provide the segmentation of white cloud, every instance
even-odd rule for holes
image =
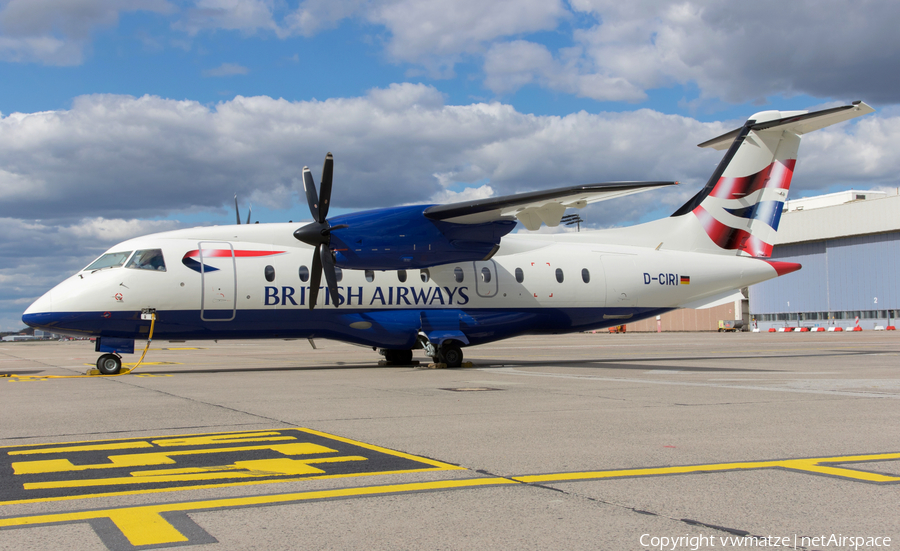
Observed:
[[[190,35],[195,35],[203,29],[216,29],[235,30],[250,34],[263,30],[273,31],[281,35],[280,29],[274,18],[274,2],[270,0],[195,0],[194,7],[186,10],[181,18],[173,24],[174,28],[185,31]]]
[[[520,34],[555,29],[560,19],[566,17],[567,12],[559,0],[498,0],[487,2],[480,0],[458,0],[450,4],[442,0],[401,0],[381,3],[371,9],[367,15],[368,21],[382,24],[390,31],[391,37],[387,45],[387,51],[394,59],[422,64],[433,69],[451,67],[461,54],[483,53],[486,45],[499,38]]]
[[[494,191],[488,184],[477,187],[467,187],[458,192],[452,190],[446,189],[439,192],[430,197],[428,203],[440,204],[460,202],[489,198],[494,196]]]
[[[496,44],[486,53],[484,62],[485,86],[499,94],[514,91],[525,85],[534,83],[546,88],[603,101],[624,101],[635,102],[645,100],[647,96],[643,91],[623,78],[594,73],[580,66],[577,59],[565,63],[556,59],[544,45],[521,40]]]
[[[0,60],[19,62],[38,62],[53,65],[79,65],[83,60],[84,50],[88,47],[91,35],[97,29],[116,25],[122,12],[147,11],[170,14],[175,8],[166,0],[133,0],[126,2],[115,0],[8,0],[0,3]]]
[[[577,0],[570,3],[574,10],[592,14],[601,22],[589,29],[576,30],[572,36],[584,50],[584,61],[595,66],[598,74],[620,77],[642,90],[694,82],[705,100],[721,99],[733,103],[762,100],[773,95],[789,96],[803,94],[819,97],[897,101],[897,52],[900,42],[894,23],[900,16],[900,4],[889,0],[876,0],[850,6],[839,0],[801,0],[787,3],[771,0],[737,3],[726,0],[697,2],[646,0],[624,3],[607,0]]]
[[[488,185],[497,194],[611,180],[656,179],[703,183],[720,158],[719,152],[697,149],[694,145],[730,129],[733,124],[707,123],[645,109],[622,113],[575,113],[563,117],[526,115],[504,104],[444,105],[442,95],[432,87],[408,83],[372,90],[364,97],[295,102],[265,97],[239,97],[210,107],[194,102],[158,98],[100,95],[77,97],[71,110],[9,115],[0,119],[0,216],[63,219],[90,217],[149,217],[228,205],[234,192],[258,205],[290,208],[303,165],[319,166],[328,150],[336,156],[334,205],[346,208],[363,208],[425,201],[451,186]],[[891,184],[900,168],[900,161],[892,150],[900,135],[900,117],[875,116],[850,125],[819,131],[804,140],[796,185],[823,189],[835,183],[855,181],[865,185]]]

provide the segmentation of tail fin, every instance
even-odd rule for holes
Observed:
[[[855,102],[851,105],[809,113],[801,111],[788,112],[770,111],[757,113],[740,128],[698,145],[728,151],[703,189],[674,213],[673,218],[692,214],[721,253],[767,257],[771,255],[774,240],[790,185],[801,137],[805,133],[873,112],[871,107],[861,102]]]

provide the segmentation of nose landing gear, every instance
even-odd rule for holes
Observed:
[[[104,375],[113,375],[117,374],[121,371],[122,363],[121,357],[115,354],[108,353],[100,356],[97,361],[96,366],[99,372]]]

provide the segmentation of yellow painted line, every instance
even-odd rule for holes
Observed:
[[[72,446],[52,448],[43,448],[27,450],[10,451],[7,455],[20,455],[43,454],[72,452],[132,449],[152,448],[153,444],[143,441],[137,441],[133,442],[120,442],[109,444],[93,444],[77,446]]]
[[[867,462],[900,459],[900,453],[891,453],[887,454],[878,454],[782,460],[726,463],[665,467],[561,473],[512,477],[513,480],[525,483],[559,482],[568,481],[683,474],[706,472],[717,472],[776,468],[834,476],[867,482],[886,483],[900,482],[900,477],[885,475],[830,465],[857,462]]]
[[[219,441],[230,438],[232,442],[241,442],[244,435],[252,437],[257,437],[281,434],[277,431],[284,430],[288,430],[293,431],[304,430],[296,427],[285,427],[281,429],[273,429],[246,431],[223,431],[216,433],[192,433],[180,435],[167,435],[147,438],[152,438],[151,442],[155,443],[160,442],[165,442],[165,444],[158,444],[167,446],[178,445],[195,445],[191,443],[179,444],[172,443],[178,441],[185,441],[186,438],[197,437],[199,442],[211,442],[213,438],[217,438],[216,443],[222,443]],[[41,446],[59,445],[94,444],[100,442],[118,442],[123,439],[109,439],[105,440],[80,440],[63,442],[39,444]],[[13,448],[34,448],[36,444],[18,444],[20,445],[4,446],[4,449]],[[329,437],[334,438],[326,433],[320,433]]]
[[[162,517],[160,513],[173,512],[187,512],[201,510],[267,505],[282,503],[323,499],[382,495],[398,493],[467,488],[518,483],[507,478],[483,478],[384,485],[270,495],[215,499],[200,501],[66,513],[58,513],[14,518],[0,519],[0,527],[17,527],[77,522],[98,519],[110,519],[122,532],[132,545],[161,545],[188,541],[188,539]]]
[[[286,436],[277,431],[248,431],[250,432],[230,433],[216,433],[198,436],[190,435],[175,437],[158,438],[151,440],[153,444],[163,447],[228,444],[252,442],[268,442],[290,440],[296,440],[295,436]]]
[[[339,441],[375,451],[412,460],[421,463],[432,465],[442,470],[466,470],[464,467],[397,451],[382,447],[353,440],[306,428],[299,428],[298,430],[330,439]]]
[[[450,470],[431,467],[426,468],[358,473],[351,473],[316,476],[305,476],[293,478],[285,478],[270,480],[261,480],[216,484],[205,484],[152,489],[131,490],[67,496],[0,501],[0,506],[16,504],[45,503],[74,500],[149,494],[181,491],[214,489],[253,485],[286,483],[303,481],[363,477],[431,472]]]

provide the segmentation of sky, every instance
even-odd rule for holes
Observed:
[[[723,154],[695,145],[739,126],[756,111],[812,110],[864,100],[878,112],[804,137],[790,195],[791,199],[850,189],[896,190],[900,185],[900,32],[900,4],[894,0],[701,1],[492,0],[0,0],[0,332],[22,329],[21,314],[33,300],[121,240],[153,232],[234,221],[233,196],[238,195],[243,218],[252,204],[254,222],[282,222],[309,219],[301,182],[302,166],[309,165],[317,179],[327,151],[335,154],[333,213],[413,203],[442,203],[588,183],[622,180],[678,180],[682,185],[593,205],[580,212],[588,229],[621,226],[667,216],[703,186]]]

